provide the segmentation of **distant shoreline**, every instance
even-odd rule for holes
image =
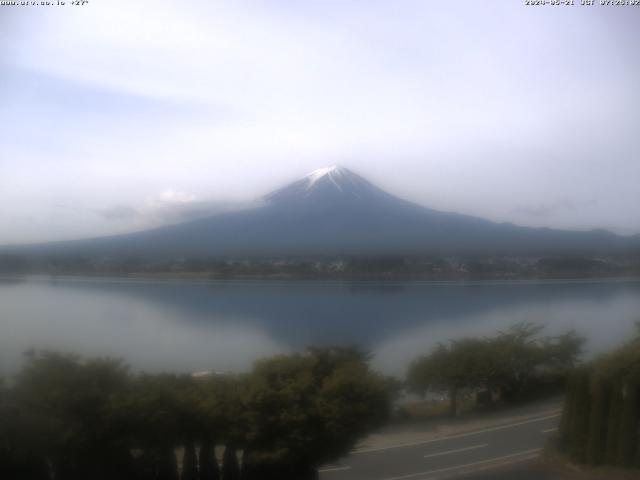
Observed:
[[[250,286],[270,285],[277,286],[347,286],[352,285],[373,286],[445,286],[498,285],[534,285],[620,283],[640,283],[640,275],[624,276],[601,276],[552,278],[548,277],[526,278],[462,278],[452,279],[400,278],[363,278],[335,278],[266,277],[254,276],[227,278],[216,278],[196,272],[192,275],[163,273],[164,274],[134,273],[122,274],[114,273],[34,273],[24,274],[0,274],[0,282],[7,281],[51,281],[60,280],[74,282],[89,280],[103,281],[107,283],[172,283]]]
[[[625,256],[530,256],[526,257],[506,256],[430,256],[422,255],[290,256],[219,258],[182,258],[66,257],[27,257],[0,255],[0,275],[24,275],[35,274],[55,276],[68,275],[99,277],[113,277],[196,280],[201,281],[319,282],[361,283],[380,282],[396,283],[417,282],[475,282],[498,281],[504,282],[523,281],[640,277],[640,254]]]

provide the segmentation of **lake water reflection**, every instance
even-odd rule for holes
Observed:
[[[205,282],[137,280],[121,278],[28,277],[0,280],[0,373],[10,373],[19,366],[23,350],[30,348],[59,349],[89,355],[108,355],[125,358],[133,367],[147,370],[198,371],[202,370],[245,371],[257,357],[299,349],[312,344],[359,344],[375,353],[374,366],[385,373],[402,375],[410,361],[440,341],[470,334],[490,334],[515,322],[529,321],[545,323],[550,334],[573,328],[589,338],[588,349],[593,354],[610,348],[625,340],[634,330],[634,321],[640,319],[640,284],[639,280],[526,282],[360,284],[303,282]]]

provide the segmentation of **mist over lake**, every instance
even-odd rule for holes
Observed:
[[[5,278],[0,281],[0,374],[13,373],[21,365],[23,351],[30,348],[71,351],[85,355],[122,357],[136,369],[152,371],[246,371],[257,358],[281,352],[300,350],[309,345],[359,345],[375,353],[373,367],[387,374],[403,375],[409,362],[438,342],[467,335],[487,335],[516,322],[537,322],[547,325],[546,333],[553,334],[573,328],[588,338],[587,355],[593,355],[611,348],[623,341],[632,333],[640,310],[640,281],[631,279],[515,282],[419,283],[246,282],[242,281],[212,282],[110,278],[29,276],[20,278]]]

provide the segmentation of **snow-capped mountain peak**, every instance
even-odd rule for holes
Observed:
[[[132,257],[201,258],[225,256],[284,255],[360,255],[364,254],[487,255],[554,255],[579,252],[611,253],[636,251],[640,248],[639,237],[620,237],[610,233],[567,231],[527,228],[495,223],[479,218],[433,210],[408,202],[383,191],[359,175],[343,167],[332,166],[318,169],[261,199],[260,203],[253,208],[219,214],[157,229],[118,236],[18,247],[7,251],[11,253],[66,256],[74,255],[122,258]]]
[[[304,177],[308,179],[308,188],[312,188],[319,180],[326,178],[334,184],[338,189],[342,190],[342,187],[339,182],[340,178],[347,175],[347,173],[351,173],[346,169],[336,165],[331,165],[333,166],[318,168]]]
[[[316,169],[297,181],[269,194],[264,198],[269,202],[296,202],[312,200],[330,201],[365,200],[373,197],[388,196],[385,192],[376,187],[362,177],[342,166],[333,165]]]

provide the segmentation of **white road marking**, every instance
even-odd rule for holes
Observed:
[[[333,467],[321,469],[318,470],[319,473],[326,473],[330,472],[341,471],[349,470],[353,467],[347,466],[343,466],[345,467]]]
[[[399,476],[386,478],[381,480],[401,480],[435,474],[454,470],[458,470],[494,462],[501,464],[500,461],[519,456],[527,456],[527,458],[523,458],[522,460],[533,458],[532,454],[538,454],[542,449],[538,448],[536,449],[527,450],[511,454],[466,464],[463,464],[439,469],[428,471],[415,473]]]
[[[544,433],[548,433],[553,432],[558,430],[558,428],[557,427],[553,427],[555,428],[546,429],[541,432]]]
[[[469,447],[452,450],[431,454],[425,455],[424,458],[430,458],[440,456],[457,453],[482,448],[488,447],[488,444],[481,444],[479,445],[471,446]]]
[[[469,469],[456,472],[452,472],[449,474],[439,475],[434,477],[424,478],[421,480],[446,480],[446,479],[472,473],[490,470],[494,470],[503,467],[535,459],[539,456],[539,452],[519,457],[509,460],[510,459],[489,464],[478,466]]]
[[[393,445],[385,447],[381,447],[368,449],[355,450],[350,452],[352,455],[370,453],[394,449],[420,445],[453,439],[462,438],[485,433],[506,429],[542,421],[558,417],[562,414],[556,413],[554,414],[510,424],[493,427],[466,433],[458,434],[432,439],[421,441]]]

